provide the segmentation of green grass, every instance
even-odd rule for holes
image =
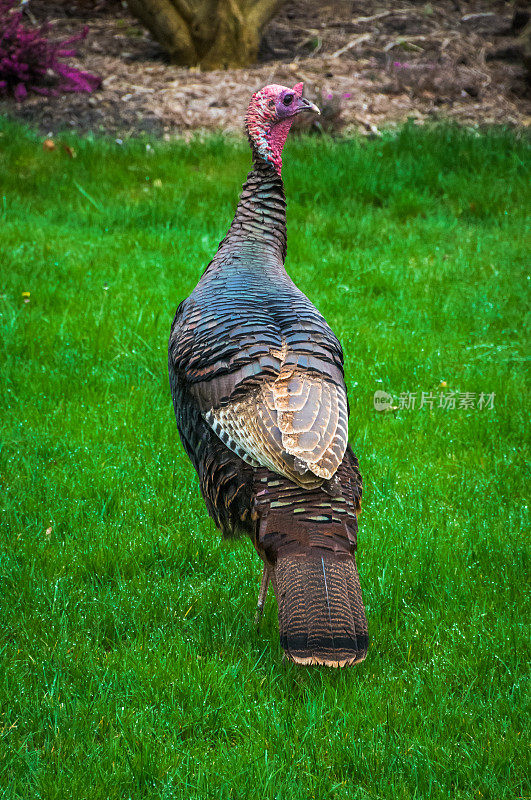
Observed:
[[[374,141],[289,141],[285,153],[289,240],[288,272],[328,318],[344,345],[351,412],[350,437],[364,474],[364,511],[360,518],[359,562],[372,640],[366,662],[341,673],[298,668],[281,660],[274,600],[268,597],[265,625],[257,635],[252,622],[261,568],[249,542],[223,543],[205,513],[196,477],[179,444],[168,387],[165,347],[177,303],[191,291],[230,222],[249,161],[246,145],[215,137],[173,144],[66,139],[78,155],[73,160],[62,147],[45,153],[37,136],[4,120],[0,124],[1,384],[0,671],[0,798],[259,798],[336,800],[529,797],[526,682],[529,653],[525,476],[526,360],[524,320],[528,254],[529,150],[512,133],[407,128]],[[496,392],[493,410],[425,408],[382,414],[372,408],[376,389],[392,392]]]

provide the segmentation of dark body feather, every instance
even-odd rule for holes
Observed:
[[[244,186],[233,224],[191,295],[182,302],[173,321],[169,344],[170,384],[180,439],[196,470],[208,512],[224,535],[247,533],[270,572],[278,603],[281,643],[289,658],[303,663],[350,664],[363,659],[367,649],[367,628],[355,560],[358,514],[361,498],[361,477],[356,459],[346,443],[347,410],[341,345],[321,314],[289,278],[283,264],[286,252],[285,201],[282,180],[270,164],[257,158]]]

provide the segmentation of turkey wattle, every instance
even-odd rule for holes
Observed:
[[[254,159],[230,229],[191,295],[177,309],[169,340],[169,376],[178,429],[184,447],[197,472],[208,512],[224,535],[248,534],[265,566],[258,601],[259,620],[270,580],[277,600],[281,644],[288,658],[298,663],[343,666],[363,661],[368,647],[367,625],[355,557],[362,484],[358,463],[347,442],[348,409],[341,346],[322,315],[290,279],[283,265],[286,253],[286,206],[281,173],[281,152],[295,115],[304,111],[318,112],[317,107],[302,97],[302,83],[291,89],[273,84],[252,95],[245,124]]]

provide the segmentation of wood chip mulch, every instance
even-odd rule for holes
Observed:
[[[304,80],[306,94],[320,105],[324,113],[318,124],[332,132],[360,132],[378,135],[380,129],[412,118],[419,124],[430,119],[451,119],[465,125],[506,125],[522,128],[529,126],[531,115],[531,96],[515,24],[514,3],[487,0],[395,3],[295,0],[288,2],[266,31],[258,64],[247,69],[207,72],[170,66],[159,47],[125,8],[113,0],[80,0],[76,3],[30,0],[28,8],[34,22],[50,21],[55,38],[71,36],[88,23],[90,33],[80,47],[74,65],[103,77],[102,88],[92,95],[70,94],[54,97],[31,96],[21,104],[12,99],[0,100],[0,113],[34,124],[43,134],[67,130],[110,134],[121,138],[143,132],[168,137],[202,129],[241,132],[242,111],[252,92],[270,82],[292,85]]]

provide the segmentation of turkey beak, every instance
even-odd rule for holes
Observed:
[[[313,112],[319,115],[321,114],[320,109],[312,102],[303,97],[299,97],[299,106],[297,110],[299,112],[308,111]]]

